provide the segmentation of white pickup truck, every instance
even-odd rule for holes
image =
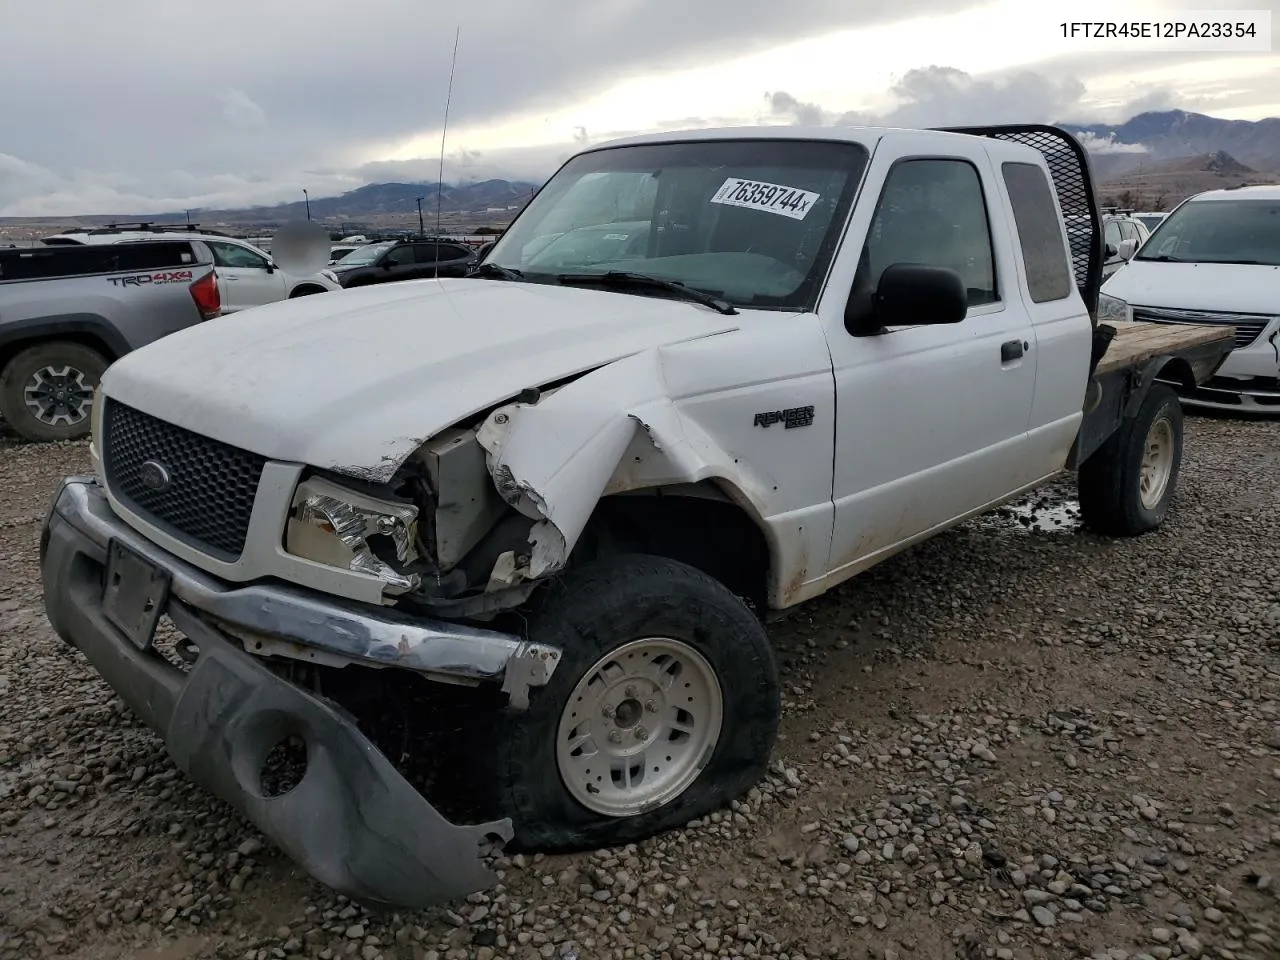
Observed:
[[[779,724],[779,678],[762,619],[824,592],[896,552],[1077,468],[1084,519],[1107,534],[1138,534],[1162,523],[1173,495],[1183,443],[1178,391],[1207,379],[1231,349],[1231,329],[1093,322],[1103,248],[1086,155],[1073,137],[1051,126],[960,131],[788,127],[671,133],[594,147],[569,160],[524,209],[471,277],[407,282],[268,306],[164,338],[109,367],[93,405],[95,476],[65,478],[54,498],[40,546],[49,621],[164,740],[177,766],[238,809],[321,881],[358,899],[411,907],[463,895],[493,882],[484,855],[495,839],[548,851],[632,842],[720,808],[764,773]],[[452,824],[418,788],[412,738],[380,736],[374,712],[417,714],[417,698],[457,696],[445,683],[474,686],[461,694],[495,704],[494,735],[469,727],[453,734],[490,772],[444,771],[494,803],[479,825]],[[287,782],[267,761],[285,743],[303,746]],[[1076,258],[1068,251],[1064,213],[1091,228]],[[184,638],[175,648],[156,624],[164,615]]]

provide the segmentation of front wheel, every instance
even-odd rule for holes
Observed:
[[[565,653],[548,686],[532,692],[528,711],[505,714],[498,742],[500,791],[506,814],[513,818],[516,845],[528,849],[564,851],[632,843],[707,814],[743,794],[764,775],[779,723],[780,695],[776,663],[766,633],[753,613],[726,587],[690,566],[655,556],[627,555],[605,559],[567,574],[530,624],[530,639],[560,647]]]
[[[17,353],[0,374],[0,415],[25,440],[40,442],[81,439],[89,434],[93,393],[110,361],[86,345],[68,341],[52,341],[31,346]]]
[[[1180,468],[1183,446],[1183,415],[1179,397],[1169,385],[1154,383],[1134,417],[1125,420],[1117,431],[1079,468],[1078,485],[1082,518],[1085,524],[1100,533],[1115,536],[1134,536],[1154,529],[1163,523],[1173,497]]]

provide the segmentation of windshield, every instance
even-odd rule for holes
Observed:
[[[388,242],[368,245],[355,250],[342,257],[335,266],[359,266],[373,264],[383,252],[391,247],[394,243]]]
[[[1280,267],[1280,200],[1232,199],[1222,200],[1189,201],[1165,218],[1153,232],[1136,260],[1166,259],[1187,262],[1212,263],[1255,263]]]
[[[866,163],[867,151],[858,144],[819,141],[735,139],[626,146],[590,152],[571,159],[544,187],[491,250],[485,261],[524,273],[526,279],[552,281],[561,273],[631,272],[681,283],[743,307],[801,310],[812,307]]]

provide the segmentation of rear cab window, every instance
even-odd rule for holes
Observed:
[[[1033,302],[1040,303],[1061,300],[1071,295],[1073,283],[1068,251],[1059,222],[1059,213],[1050,182],[1043,169],[1036,164],[1006,161],[1001,168],[1014,217],[1016,230],[1027,277],[1028,292]]]

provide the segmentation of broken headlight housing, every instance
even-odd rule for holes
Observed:
[[[314,476],[299,485],[294,497],[285,537],[285,549],[290,554],[310,561],[373,576],[383,581],[385,592],[397,595],[415,590],[420,584],[420,575],[403,571],[417,559],[416,544],[418,508],[411,504],[373,498]]]

